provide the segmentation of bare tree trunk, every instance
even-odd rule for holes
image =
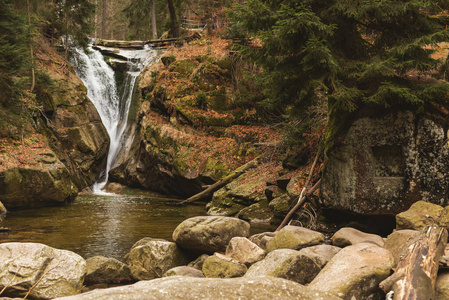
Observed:
[[[104,39],[105,39],[106,35],[106,27],[107,9],[107,5],[106,1],[108,0],[103,0],[102,7],[102,31],[101,38]]]
[[[173,0],[168,0],[168,5],[171,19],[172,23],[172,28],[173,36],[175,37],[179,37],[180,33],[179,27],[176,15],[175,8],[173,2]]]
[[[394,274],[383,281],[379,285],[387,295],[387,299],[402,300],[421,300],[434,299],[436,279],[439,265],[439,261],[444,251],[447,242],[448,234],[446,229],[435,225],[429,225],[422,230],[413,243],[408,246],[406,255],[400,260]]]
[[[156,9],[155,0],[151,0],[151,21],[152,35],[152,39],[157,39],[157,34],[156,13]]]
[[[32,66],[31,69],[31,82],[30,93],[32,93],[34,89],[35,85],[35,70],[33,65],[34,63],[33,43],[33,40],[31,36],[30,38],[30,50],[31,62]],[[31,26],[30,4],[29,0],[27,0],[27,5],[28,21],[28,25]]]

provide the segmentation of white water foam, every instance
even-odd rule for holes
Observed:
[[[96,194],[107,194],[103,190],[108,181],[109,172],[114,166],[117,154],[122,146],[122,137],[126,128],[129,110],[135,84],[138,76],[145,66],[152,62],[156,55],[156,51],[147,47],[142,50],[131,50],[111,49],[116,53],[128,59],[128,70],[125,75],[122,92],[120,96],[116,83],[114,70],[105,62],[103,55],[99,51],[95,50],[90,46],[87,53],[77,47],[72,47],[72,63],[77,67],[76,72],[87,88],[87,95],[96,108],[109,135],[110,139],[110,144],[106,168],[92,187],[92,191]]]

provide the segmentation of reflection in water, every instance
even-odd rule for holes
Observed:
[[[12,230],[7,233],[0,233],[0,242],[36,242],[45,244],[56,248],[70,250],[75,252],[86,258],[97,255],[117,258],[121,260],[135,242],[144,237],[162,238],[168,240],[172,240],[172,233],[178,224],[187,218],[206,214],[204,206],[178,206],[175,202],[158,200],[157,198],[152,198],[129,196],[112,196],[91,195],[87,196],[79,196],[74,203],[63,207],[51,207],[39,209],[8,212],[1,225]]]

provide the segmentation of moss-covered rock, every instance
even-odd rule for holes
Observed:
[[[322,233],[305,228],[289,225],[284,227],[268,242],[267,247],[267,251],[270,252],[275,250],[284,248],[289,249],[294,249],[298,250],[307,247],[320,244],[324,241],[324,236]]]
[[[247,272],[247,267],[243,264],[237,261],[225,256],[218,253],[215,254],[209,257],[205,260],[203,265],[202,270],[205,276],[211,278],[226,278],[241,277]]]
[[[261,201],[253,204],[241,210],[237,215],[238,218],[245,220],[249,222],[257,223],[260,222],[265,223],[269,223],[273,215],[271,211],[268,206],[268,202],[265,200]]]
[[[438,224],[441,216],[443,214],[444,208],[438,205],[430,203],[423,201],[418,201],[411,206],[408,210],[396,215],[396,227],[398,230],[405,229],[420,230],[424,228],[425,226],[433,224]]]

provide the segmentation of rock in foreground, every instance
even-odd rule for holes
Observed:
[[[188,219],[179,224],[173,233],[173,239],[180,247],[191,250],[209,253],[220,252],[224,252],[231,239],[236,236],[245,237],[249,236],[250,224],[244,221],[236,218],[212,216],[201,216]]]
[[[340,298],[334,296],[324,292],[320,292],[288,280],[277,278],[268,277],[264,278],[243,278],[221,279],[180,277],[176,276],[148,281],[142,281],[132,285],[101,290],[97,290],[90,292],[70,297],[60,298],[66,300],[109,300],[114,299],[129,300],[198,299],[210,300],[239,299],[245,300],[256,299],[260,300],[287,299],[316,300],[336,300]]]
[[[382,292],[379,287],[379,283],[390,275],[390,270],[393,266],[394,260],[389,251],[371,243],[362,243],[346,247],[338,252],[310,284],[309,287],[322,291],[333,293],[338,296],[344,299],[355,299],[359,300],[368,299],[382,299]]]
[[[24,297],[34,284],[41,278],[42,278],[32,290],[28,297],[31,299],[49,299],[60,297],[73,295],[79,292],[83,284],[84,277],[86,273],[86,262],[81,256],[69,251],[56,249],[42,244],[34,243],[4,243],[0,245],[0,290],[9,285],[2,294],[2,296],[13,297]]]
[[[110,283],[128,283],[133,282],[130,271],[129,267],[123,263],[113,258],[109,258],[101,256],[94,256],[86,260],[87,266],[87,274],[84,283],[87,284]]]

